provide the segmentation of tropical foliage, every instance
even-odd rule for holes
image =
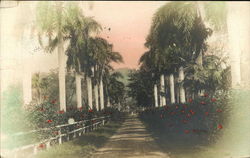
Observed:
[[[204,91],[213,94],[219,90],[226,90],[230,83],[229,72],[229,68],[222,65],[226,65],[225,60],[215,54],[221,54],[216,52],[212,54],[206,54],[208,48],[206,40],[212,33],[212,30],[206,26],[199,12],[199,8],[196,2],[170,2],[160,8],[155,14],[153,18],[151,28],[145,44],[148,49],[148,51],[143,54],[140,59],[140,70],[138,71],[137,80],[135,76],[131,76],[132,84],[131,89],[138,94],[142,94],[141,98],[136,98],[138,102],[150,96],[153,101],[153,95],[149,95],[153,90],[152,84],[157,84],[161,74],[169,75],[172,74],[178,79],[177,73],[180,67],[184,67],[185,76],[183,81],[175,82],[177,89],[183,84],[186,91],[186,97],[197,97],[199,92]],[[139,82],[144,83],[148,83],[150,79],[152,83],[148,86],[140,87]],[[161,92],[160,95],[169,96],[168,94]],[[144,77],[146,73],[148,77]],[[136,96],[135,93],[132,95]],[[148,103],[152,103],[152,101]]]

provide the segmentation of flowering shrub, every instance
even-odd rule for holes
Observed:
[[[27,116],[32,127],[36,129],[42,128],[46,128],[53,127],[59,124],[66,123],[66,119],[60,115],[63,115],[64,113],[63,111],[59,111],[57,110],[58,108],[56,104],[55,105],[56,101],[54,100],[52,101],[47,101],[43,103],[36,105],[30,105],[30,107],[28,110],[28,116]]]
[[[208,139],[217,137],[223,129],[226,120],[231,109],[228,105],[228,100],[230,95],[223,93],[219,93],[212,96],[205,94],[204,96],[194,99],[188,99],[188,102],[185,104],[173,104],[158,108],[149,108],[141,113],[140,116],[143,120],[152,124],[158,124],[159,128],[164,128],[165,131],[173,132],[179,134],[195,134],[204,133],[208,134]]]
[[[67,107],[67,112],[58,109],[57,101],[56,100],[48,101],[48,100],[38,105],[36,104],[30,104],[28,109],[27,110],[28,114],[27,117],[27,121],[32,129],[50,128],[49,129],[51,130],[43,130],[38,133],[37,138],[40,139],[49,138],[47,137],[55,136],[59,134],[58,130],[55,126],[68,123],[69,118],[73,118],[76,122],[83,120],[91,120],[92,118],[111,115],[113,119],[117,113],[118,114],[119,114],[118,110],[111,108],[106,108],[105,110],[99,111],[98,112],[94,109],[88,109],[86,105],[85,107],[87,108],[80,107],[82,108],[78,108],[71,106]],[[84,125],[89,125],[95,123],[95,121],[87,121]],[[80,125],[77,124],[69,128],[80,128]],[[65,130],[64,128],[62,132],[64,131]]]

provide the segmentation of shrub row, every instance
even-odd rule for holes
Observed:
[[[142,112],[140,114],[141,119],[152,125],[153,124],[157,126],[163,130],[163,131],[174,132],[177,134],[197,134],[204,133],[209,135],[208,139],[215,136],[222,130],[227,119],[229,113],[231,109],[228,105],[228,98],[229,100],[228,94],[222,93],[214,96],[209,96],[209,94],[204,94],[204,96],[199,97],[195,99],[188,99],[187,103],[183,104],[173,104],[162,107],[156,108],[148,108]]]

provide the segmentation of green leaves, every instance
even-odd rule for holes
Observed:
[[[43,1],[45,2],[38,2],[36,16],[36,25],[38,29],[38,39],[41,46],[44,47],[46,52],[52,52],[59,42],[59,37],[63,36],[63,31],[62,29],[65,24],[64,22],[65,20],[65,15],[63,10],[63,6],[62,2],[47,2]],[[46,45],[44,45],[44,37],[47,41],[48,40]]]
[[[208,55],[204,57],[203,66],[201,66],[197,64],[189,64],[186,70],[186,77],[184,83],[185,87],[193,87],[193,92],[198,91],[204,89],[208,92],[215,93],[215,91],[220,90],[226,90],[229,86],[230,81],[229,76],[230,76],[229,72],[229,68],[224,69],[222,66],[223,62],[222,61],[218,56],[212,55]]]
[[[151,73],[143,70],[134,70],[136,71],[131,71],[131,73],[129,75],[129,81],[130,81],[128,85],[129,88],[128,95],[134,99],[137,103],[138,106],[148,106],[153,105],[153,95],[152,88],[153,90],[153,85],[151,77]]]
[[[188,62],[193,61],[197,58],[199,54],[204,52],[206,49],[206,44],[205,40],[210,36],[212,32],[211,29],[206,28],[201,18],[197,12],[198,8],[197,7],[196,2],[170,2],[160,8],[155,14],[153,18],[150,32],[146,40],[145,46],[151,49],[147,52],[147,56],[143,56],[140,61],[144,67],[154,71],[158,71],[158,73],[172,73],[176,71],[175,69],[180,66],[184,66],[188,64]],[[152,62],[146,61],[147,60],[152,60]]]
[[[125,92],[126,94],[125,90],[125,86],[124,83],[118,80],[119,78],[123,78],[123,75],[119,72],[113,72],[109,77],[109,82],[105,84],[108,86],[108,94],[111,100],[111,103],[112,105],[117,104],[124,102]]]

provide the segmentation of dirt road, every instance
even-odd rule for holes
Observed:
[[[146,131],[145,127],[141,121],[136,117],[138,116],[129,116],[118,130],[116,134],[111,137],[109,141],[105,144],[105,146],[99,149],[94,153],[92,157],[95,158],[169,158],[165,153],[161,152],[159,148],[154,141],[150,134]]]

